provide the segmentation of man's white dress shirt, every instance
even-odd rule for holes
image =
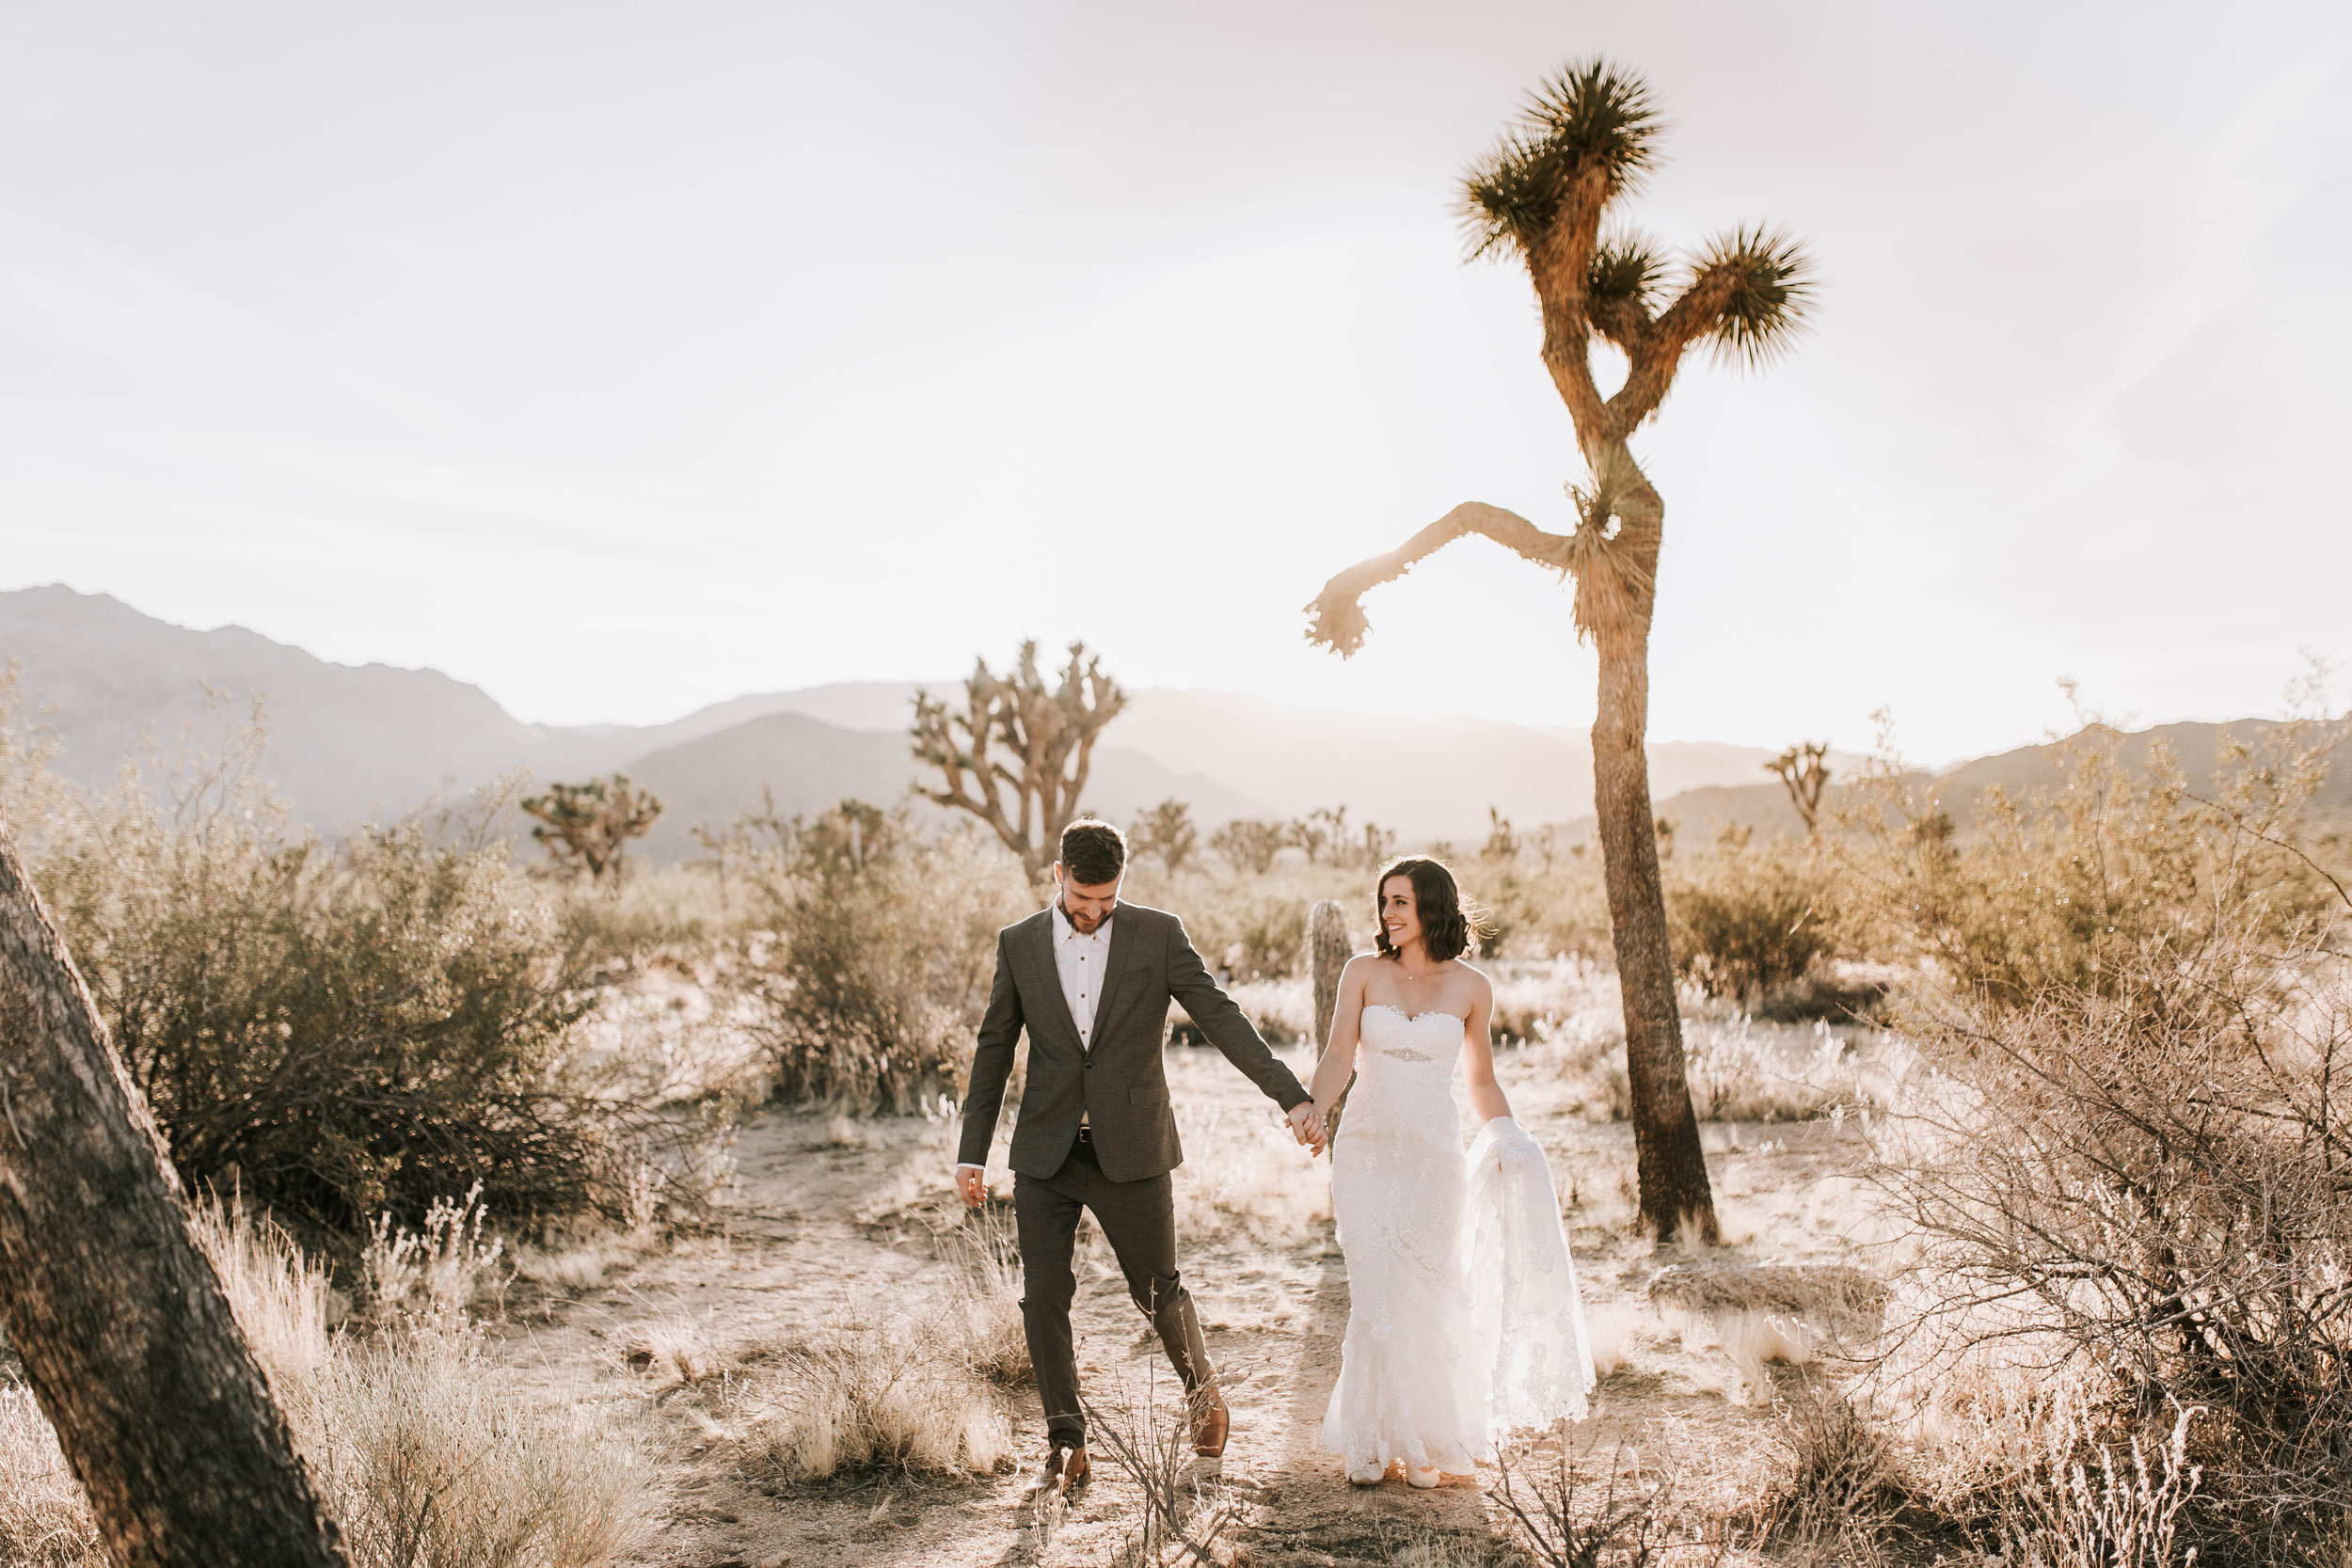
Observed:
[[[1092,934],[1079,933],[1072,923],[1058,896],[1052,906],[1056,966],[1063,993],[1084,1050],[1089,1053],[1102,981],[1106,971],[1111,930],[1116,915],[1104,919]],[[1081,1126],[1091,1125],[1088,1117],[1082,1112]],[[959,1164],[958,1170],[982,1168]]]
[[[1116,917],[1105,918],[1092,934],[1078,933],[1057,898],[1053,908],[1056,962],[1065,1000],[1079,1035],[1083,1048],[1090,1052],[1090,1037],[1108,954],[1111,927]]]

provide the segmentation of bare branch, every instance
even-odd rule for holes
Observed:
[[[1306,610],[1310,622],[1307,640],[1348,657],[1359,649],[1370,627],[1359,602],[1365,592],[1404,576],[1422,560],[1464,534],[1482,534],[1534,562],[1565,573],[1570,565],[1571,539],[1546,532],[1517,514],[1484,503],[1464,502],[1394,550],[1364,561],[1333,577]]]

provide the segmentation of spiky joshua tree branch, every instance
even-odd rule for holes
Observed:
[[[1596,57],[1569,65],[1533,94],[1517,123],[1464,177],[1459,209],[1471,259],[1515,259],[1526,267],[1541,310],[1543,361],[1573,421],[1590,485],[1568,484],[1575,515],[1568,531],[1554,532],[1502,508],[1466,501],[1393,550],[1335,575],[1307,610],[1310,641],[1350,656],[1369,631],[1360,599],[1456,538],[1480,533],[1540,566],[1575,577],[1574,624],[1599,654],[1599,696],[1594,732],[1596,802],[1625,1008],[1642,1212],[1663,1239],[1692,1223],[1710,1240],[1718,1228],[1687,1087],[1646,768],[1646,656],[1664,504],[1627,447],[1631,435],[1661,407],[1687,355],[1702,346],[1724,364],[1761,367],[1783,351],[1804,322],[1813,285],[1806,253],[1778,230],[1736,228],[1675,259],[1637,230],[1604,227],[1613,208],[1656,165],[1662,120],[1648,87],[1637,77]],[[1602,397],[1589,357],[1597,339],[1623,352],[1629,372],[1615,393]]]
[[[1057,683],[1049,685],[1039,669],[1037,642],[1024,641],[1013,668],[1000,678],[982,657],[964,685],[964,706],[960,710],[919,691],[910,736],[914,758],[940,770],[942,787],[918,787],[927,800],[979,817],[1021,859],[1032,880],[1042,880],[1055,854],[1061,831],[1074,817],[1090,771],[1091,752],[1101,731],[1125,706],[1126,695],[1080,642],[1073,642]]]

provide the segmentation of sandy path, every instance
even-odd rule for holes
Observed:
[[[500,1357],[522,1399],[601,1401],[638,1423],[666,1485],[668,1515],[644,1562],[701,1568],[770,1564],[977,1568],[1113,1562],[1135,1527],[1137,1494],[1096,1447],[1096,1481],[1067,1507],[1038,1509],[1019,1473],[958,1482],[896,1478],[809,1487],[766,1485],[744,1474],[724,1432],[728,1380],[801,1328],[829,1320],[874,1323],[923,1301],[949,1276],[938,1234],[958,1223],[945,1186],[952,1156],[946,1129],[910,1119],[860,1125],[858,1148],[831,1144],[823,1117],[771,1109],[746,1125],[738,1146],[740,1188],[723,1234],[682,1243],[581,1293],[523,1291],[511,1301]],[[1234,1436],[1218,1478],[1246,1513],[1240,1532],[1257,1564],[1386,1561],[1415,1528],[1482,1530],[1499,1507],[1485,1494],[1489,1473],[1416,1494],[1394,1479],[1375,1489],[1351,1488],[1316,1441],[1348,1307],[1343,1265],[1325,1223],[1262,1245],[1239,1228],[1185,1243],[1184,1265],[1234,1412]],[[1769,1417],[1725,1402],[1722,1356],[1688,1351],[1645,1313],[1625,1368],[1606,1383],[1580,1442],[1652,1444],[1668,1433],[1692,1487],[1749,1485],[1769,1444]],[[1742,1252],[1784,1258],[1843,1256],[1835,1136],[1821,1127],[1708,1130],[1710,1159],[1731,1233],[1756,1232]],[[1082,1258],[1076,1324],[1087,1392],[1098,1402],[1144,1386],[1152,1343],[1098,1238]],[[1571,1218],[1609,1221],[1630,1153],[1629,1129],[1557,1120],[1526,1104],[1521,1114],[1585,1202]],[[1581,1224],[1574,1236],[1588,1304],[1634,1304],[1661,1258],[1605,1228]],[[1255,1091],[1209,1053],[1178,1053],[1169,1066],[1179,1101],[1259,1116]],[[628,1354],[654,1334],[703,1341],[720,1372],[691,1386]],[[1033,1468],[1042,1439],[1032,1390],[1006,1397],[1023,1465]],[[1327,1180],[1326,1168],[1301,1160],[1300,1180]]]

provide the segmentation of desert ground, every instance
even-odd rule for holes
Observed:
[[[1096,1438],[1093,1479],[1065,1504],[1036,1497],[1029,1479],[1043,1450],[1033,1386],[989,1390],[1011,1440],[993,1473],[930,1476],[893,1466],[796,1481],[773,1452],[774,1406],[794,1397],[778,1359],[815,1336],[912,1333],[963,1291],[1009,1214],[1009,1178],[997,1168],[990,1210],[968,1214],[949,1192],[953,1127],[946,1119],[849,1117],[771,1106],[740,1126],[736,1181],[708,1233],[596,1255],[578,1284],[516,1282],[505,1303],[495,1360],[521,1397],[559,1403],[590,1398],[637,1428],[644,1455],[660,1470],[663,1513],[641,1559],[658,1564],[1044,1565],[1135,1561],[1146,1512],[1138,1486]],[[1713,1122],[1703,1129],[1726,1238],[1722,1248],[1657,1250],[1632,1225],[1630,1129],[1595,1117],[1588,1090],[1562,1068],[1569,1053],[1538,1044],[1502,1053],[1499,1071],[1518,1115],[1549,1152],[1603,1372],[1591,1419],[1565,1434],[1580,1468],[1648,1489],[1673,1478],[1660,1520],[1696,1560],[1722,1560],[1724,1522],[1760,1492],[1782,1428],[1758,1380],[1838,1376],[1799,1317],[1708,1308],[1704,1280],[1783,1277],[1873,1268],[1851,1171],[1863,1144],[1851,1121]],[[1273,1108],[1213,1051],[1170,1047],[1168,1069],[1186,1135],[1187,1164],[1177,1175],[1184,1264],[1234,1415],[1226,1458],[1193,1470],[1192,1519],[1220,1517],[1218,1555],[1263,1564],[1482,1561],[1512,1532],[1491,1468],[1417,1494],[1395,1475],[1377,1488],[1352,1488],[1316,1441],[1348,1311],[1347,1272],[1329,1220],[1328,1164],[1289,1143]],[[1097,1234],[1087,1235],[1076,1324],[1088,1398],[1115,1411],[1168,1402],[1175,1386]],[[1017,1324],[1016,1291],[1001,1275],[990,1308]]]

